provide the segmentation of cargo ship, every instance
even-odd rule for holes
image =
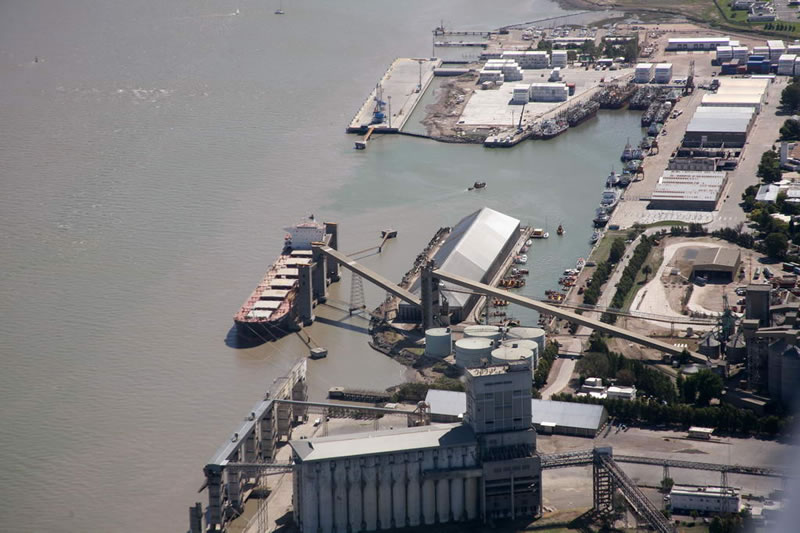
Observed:
[[[326,242],[326,225],[315,222],[313,215],[308,220],[294,226],[285,228],[286,233],[282,252],[269,268],[260,282],[234,317],[237,333],[241,337],[266,341],[273,340],[285,335],[291,330],[295,329],[297,317],[294,309],[299,280],[299,268],[303,265],[310,265],[312,261],[311,242]]]

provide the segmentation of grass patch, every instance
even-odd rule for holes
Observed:
[[[627,238],[627,230],[612,231],[610,230],[605,232],[604,236],[600,240],[595,246],[590,254],[589,259],[598,263],[608,260],[611,246],[614,240],[618,237]]]
[[[644,226],[648,228],[657,227],[689,226],[687,222],[679,221],[675,220],[673,221],[664,221],[656,222],[649,224],[647,224]]]

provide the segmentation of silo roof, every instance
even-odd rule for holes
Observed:
[[[465,217],[454,227],[433,258],[437,268],[476,281],[482,281],[497,257],[510,239],[517,236],[520,221],[490,208],[485,207]],[[453,285],[444,282],[441,289],[449,301],[451,306],[464,306],[471,295],[461,292],[453,292],[447,289]],[[413,284],[411,292],[420,294],[420,279]]]

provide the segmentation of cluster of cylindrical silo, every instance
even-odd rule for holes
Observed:
[[[386,455],[371,455],[300,464],[294,482],[300,484],[300,501],[294,503],[299,515],[301,530],[305,532],[340,533],[383,530],[474,519],[478,517],[478,477],[460,476],[457,470],[476,466],[474,448],[466,446],[447,450],[424,450]],[[424,476],[425,471],[440,470],[455,469],[453,476]]]
[[[452,336],[450,328],[441,327],[439,328],[431,328],[425,331],[425,355],[430,357],[441,358],[449,356],[452,351]]]

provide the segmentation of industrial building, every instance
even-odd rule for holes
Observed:
[[[718,247],[720,248],[703,248],[698,251],[692,266],[692,277],[703,277],[709,280],[718,280],[728,282],[732,282],[735,278],[740,266],[741,260],[741,253],[738,249]]]
[[[683,147],[727,147],[736,148],[743,147],[754,123],[756,114],[753,107],[712,107],[698,107],[687,127],[683,142]]]
[[[531,420],[534,427],[542,434],[549,434],[553,433],[594,438],[607,421],[608,416],[605,408],[601,405],[531,399]],[[442,422],[454,422],[462,419],[466,410],[466,394],[462,392],[430,389],[427,394],[425,401],[430,409],[431,420]]]
[[[659,179],[655,189],[651,195],[649,209],[688,210],[700,210],[713,211],[716,207],[727,179],[727,172],[714,172],[666,170]]]
[[[536,434],[531,425],[530,369],[522,365],[499,365],[467,370],[464,421],[459,424],[426,426],[361,434],[294,440],[290,442],[295,465],[293,503],[296,523],[301,531],[319,533],[351,533],[465,521],[538,516],[541,512],[541,463],[536,451]]]
[[[666,47],[666,51],[691,51],[695,50],[702,51],[707,51],[714,50],[719,46],[731,46],[731,41],[729,37],[690,37],[688,38],[670,38]]]
[[[452,273],[485,283],[492,279],[505,260],[513,250],[520,235],[520,221],[490,208],[485,207],[461,219],[451,231],[433,257],[436,267]],[[449,291],[450,285],[443,283],[440,292],[447,298],[451,323],[456,323],[465,319],[478,301],[478,295],[466,294],[461,290]],[[420,307],[401,302],[398,311],[398,320],[406,322],[419,322],[422,318]],[[412,285],[411,292],[418,295],[421,291],[421,283],[419,279]]]
[[[740,505],[739,491],[731,487],[711,487],[674,485],[671,490],[669,496],[670,507],[673,512],[687,512],[695,511],[703,513],[735,513],[739,511]]]

